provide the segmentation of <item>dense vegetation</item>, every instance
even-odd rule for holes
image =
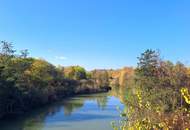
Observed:
[[[95,77],[92,73],[88,72],[83,68],[79,66],[74,66],[63,68],[65,67],[56,67],[53,65],[42,59],[37,59],[29,57],[28,56],[29,53],[28,50],[22,50],[18,55],[11,44],[5,41],[1,41],[0,60],[0,118],[7,115],[18,114],[51,102],[65,97],[80,93],[87,93],[107,91],[108,89],[108,83],[106,83],[104,75],[101,77]],[[105,83],[104,85],[100,85],[95,83],[100,81]]]
[[[145,130],[149,130],[154,129],[152,130],[162,129],[166,130],[170,129],[175,130],[184,130],[190,128],[190,96],[189,92],[190,88],[190,69],[183,64],[179,62],[175,64],[169,61],[166,61],[160,58],[159,52],[152,50],[147,50],[138,58],[139,60],[138,65],[133,76],[133,85],[127,87],[127,91],[130,91],[126,98],[123,101],[127,106],[123,113],[121,110],[121,115],[122,119],[121,123],[118,128],[113,122],[113,126],[115,130],[127,130],[129,129],[134,130],[138,129]]]
[[[190,68],[179,62],[175,63],[161,59],[159,52],[152,50],[147,50],[138,58],[139,62],[136,68],[125,67],[125,68],[117,70],[95,70],[88,72],[82,67],[78,66],[63,67],[59,66],[57,67],[42,59],[36,59],[28,56],[28,50],[23,50],[18,54],[11,44],[5,41],[1,41],[0,60],[0,118],[1,118],[7,115],[18,114],[23,113],[29,110],[75,94],[101,92],[109,90],[109,86],[114,86],[113,89],[119,90],[123,93],[125,88],[127,88],[127,92],[126,97],[120,97],[123,103],[127,106],[124,111],[121,111],[122,120],[119,127],[113,124],[114,130],[137,129],[172,129],[176,130],[190,128],[190,96],[189,92],[190,88]]]

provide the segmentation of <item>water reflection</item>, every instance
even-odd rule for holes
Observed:
[[[119,118],[118,113],[116,109],[117,106],[123,107],[123,106],[118,99],[112,96],[113,95],[117,96],[118,98],[117,92],[113,92],[107,93],[87,95],[76,96],[76,97],[65,99],[62,101],[33,111],[22,116],[16,118],[6,119],[2,121],[0,121],[0,130],[63,130],[61,129],[68,130],[72,130],[76,129],[81,130],[97,130],[102,129],[107,130],[111,130],[110,122]]]

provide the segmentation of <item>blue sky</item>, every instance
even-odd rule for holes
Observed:
[[[136,66],[137,60],[136,58],[146,49],[152,48],[160,50],[163,58],[171,60],[175,62],[179,60],[188,65],[190,64],[190,0],[0,0],[0,40],[12,41],[16,49],[22,49],[26,48],[30,50],[30,55],[34,57],[40,57],[45,59],[54,64],[59,64],[64,66],[73,65],[79,65],[83,66],[89,70],[96,68],[119,68],[125,66]]]

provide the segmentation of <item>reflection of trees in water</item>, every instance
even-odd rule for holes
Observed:
[[[108,100],[107,94],[103,93],[99,94],[85,95],[81,95],[77,97],[75,97],[63,102],[62,107],[64,108],[64,112],[65,116],[69,116],[75,111],[83,107],[86,101],[92,101],[97,102],[98,107],[102,109],[102,110],[106,108]]]
[[[129,94],[126,88],[122,87],[114,87],[113,87],[111,92],[110,90],[110,95],[113,96],[117,97],[118,98],[119,98],[122,103],[125,103],[126,100],[129,96]]]
[[[98,106],[100,108],[103,110],[106,108],[108,100],[107,94],[103,93],[100,94],[84,95],[83,95],[68,99],[61,102],[58,102],[54,104],[50,105],[48,105],[39,109],[34,110],[24,115],[21,116],[23,117],[15,118],[11,119],[13,120],[8,119],[10,120],[0,122],[0,130],[42,130],[44,127],[45,119],[46,121],[47,117],[50,117],[61,111],[64,111],[64,115],[67,116],[71,116],[71,115],[73,112],[78,110],[83,107],[86,101],[91,101],[95,102]]]
[[[27,113],[19,117],[18,116],[16,117],[10,118],[6,120],[1,121],[0,126],[0,130],[42,130],[44,126],[44,121],[48,115],[49,116],[53,115],[57,112],[60,111],[60,108],[56,106],[52,105],[53,106],[48,106],[38,109],[35,110]]]
[[[101,94],[86,95],[82,95],[76,98],[72,98],[71,100],[64,102],[64,106],[63,104],[64,110],[64,114],[68,116],[70,115],[75,111],[83,107],[85,103],[85,101],[92,101],[97,102],[98,107],[102,109],[103,111],[106,108],[108,100],[107,94],[103,93]]]
[[[35,110],[28,115],[29,114],[25,115],[25,118],[21,121],[21,125],[17,125],[19,126],[22,126],[22,130],[42,130],[44,127],[45,120],[48,116],[52,116],[56,114],[56,113],[61,111],[61,108],[62,104],[63,103],[59,102],[58,103],[50,105],[47,106],[40,109]]]
[[[74,98],[68,101],[64,102],[63,106],[64,110],[64,115],[66,116],[70,116],[74,111],[83,107],[84,105],[84,100],[82,99],[76,99]]]
[[[103,110],[105,110],[106,106],[107,106],[108,98],[106,94],[98,97],[97,97],[96,101],[97,100],[98,107],[102,109]]]

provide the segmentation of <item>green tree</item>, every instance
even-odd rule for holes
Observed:
[[[15,50],[13,49],[13,45],[10,43],[5,41],[1,41],[1,50],[0,54],[4,56],[14,56]]]
[[[142,53],[140,57],[138,57],[139,62],[138,63],[137,70],[136,70],[138,75],[146,77],[153,77],[157,76],[157,71],[159,64],[160,59],[159,54],[158,52],[150,49],[147,50],[143,53]]]
[[[78,66],[70,66],[72,67],[68,67],[64,69],[65,77],[67,78],[76,80],[85,79],[87,78],[86,70],[82,67]]]
[[[23,49],[25,50],[21,50],[20,53],[21,53],[20,56],[22,58],[28,58],[26,57],[30,54],[29,53],[28,49]]]

